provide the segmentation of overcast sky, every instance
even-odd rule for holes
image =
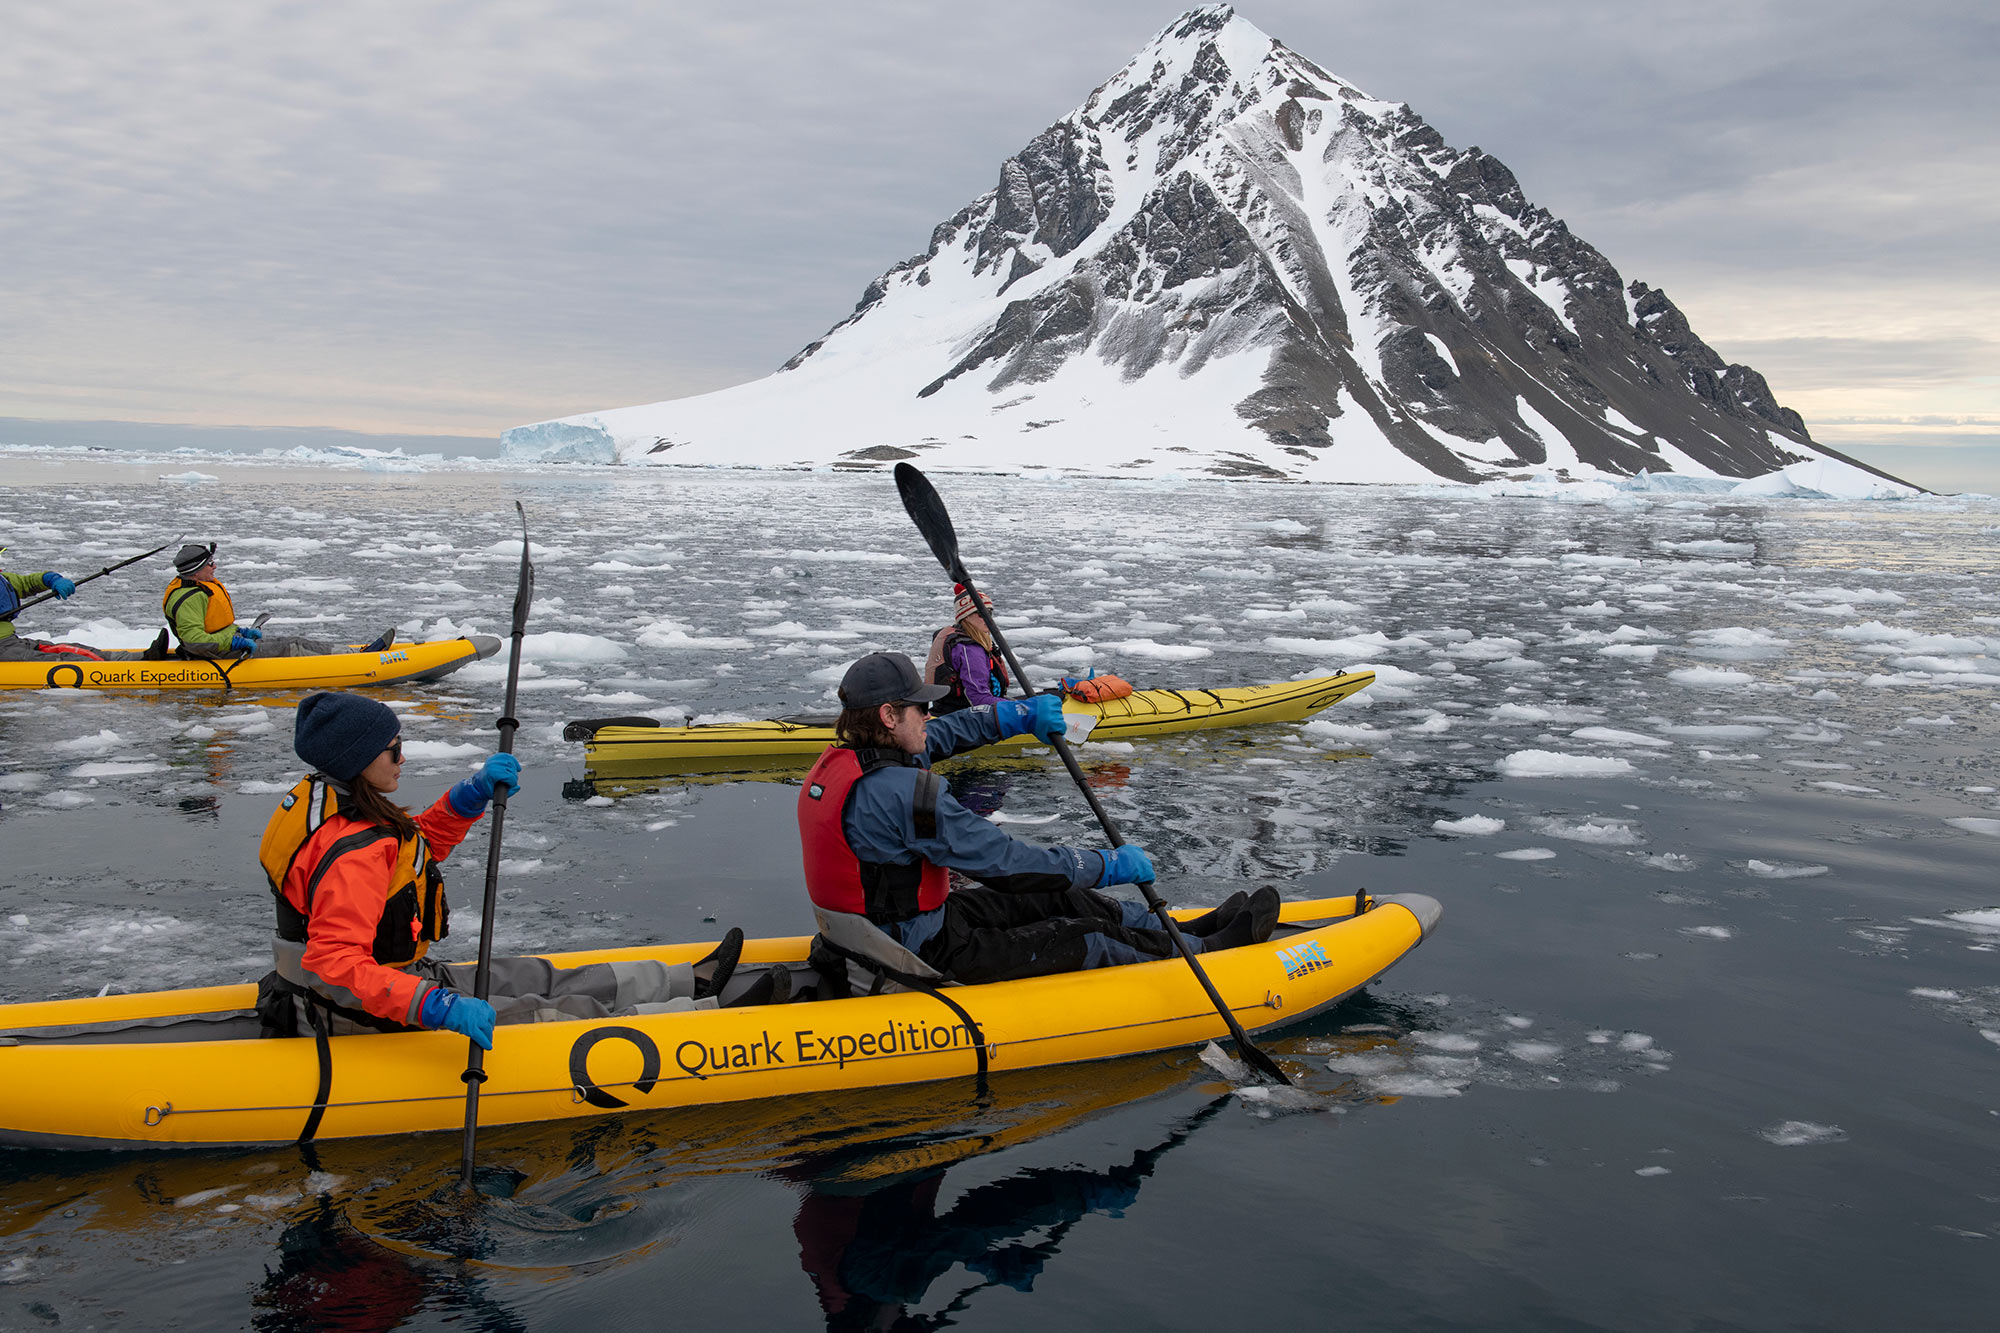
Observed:
[[[702,392],[766,374],[848,312],[870,278],[926,245],[932,227],[994,184],[1000,161],[1076,105],[1187,5],[1135,0],[960,6],[905,0],[763,0],[746,16],[665,0],[163,4],[145,0],[10,6],[0,47],[0,416],[273,425],[476,435],[539,419]],[[2000,442],[2000,5],[1991,0],[1737,0],[1659,5],[1472,0],[1252,0],[1241,15],[1372,95],[1408,102],[1458,148],[1476,144],[1512,166],[1526,191],[1631,278],[1662,286],[1724,357],[1756,366],[1823,441]]]

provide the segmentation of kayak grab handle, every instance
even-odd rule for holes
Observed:
[[[149,1128],[159,1127],[163,1122],[165,1118],[173,1113],[173,1108],[170,1102],[162,1106],[146,1106],[143,1119],[145,1126]]]
[[[587,741],[593,738],[597,730],[608,726],[657,728],[663,725],[659,719],[648,716],[620,716],[608,718],[575,720],[565,723],[562,735],[565,741]]]

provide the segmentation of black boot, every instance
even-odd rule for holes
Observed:
[[[791,1000],[791,974],[789,968],[779,964],[767,968],[749,987],[742,995],[730,1001],[721,1007],[743,1007],[784,1004]]]
[[[713,951],[694,965],[696,980],[694,998],[701,999],[718,995],[729,980],[739,961],[744,941],[742,929],[732,927]]]
[[[1254,937],[1254,921],[1252,913],[1247,907],[1236,912],[1219,928],[1203,939],[1202,950],[1204,954],[1229,949],[1243,947],[1257,942]]]
[[[1247,913],[1252,924],[1252,942],[1261,943],[1269,939],[1275,930],[1280,915],[1281,903],[1278,892],[1274,887],[1266,885],[1254,892],[1248,900]]]
[[[1222,904],[1205,914],[1192,920],[1179,923],[1179,929],[1185,935],[1196,937],[1206,937],[1227,924],[1229,919],[1245,908],[1248,903],[1248,896],[1239,890],[1225,900]]]
[[[388,649],[395,642],[395,630],[393,626],[373,641],[363,647],[358,651],[379,653]]]

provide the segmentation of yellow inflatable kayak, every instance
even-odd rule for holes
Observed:
[[[350,651],[316,656],[216,660],[171,658],[155,661],[94,661],[71,659],[0,662],[0,689],[172,690],[287,689],[343,689],[434,680],[497,652],[502,641],[495,636],[475,635],[457,639],[395,645],[381,652]]]
[[[807,767],[833,741],[832,716],[665,727],[646,717],[572,722],[564,730],[565,739],[586,741],[586,771],[590,779],[661,775],[673,773]],[[1065,699],[1065,714],[1095,716],[1090,741],[1122,740],[1207,728],[1299,721],[1329,707],[1374,682],[1374,672],[1361,671],[1257,686],[1213,689],[1152,689],[1098,704]],[[1038,744],[1024,735],[985,750]]]
[[[486,1065],[480,1123],[497,1126],[770,1098],[796,1098],[1089,1061],[1205,1043],[1226,1031],[1190,969],[1178,959],[948,990],[958,1009],[920,992],[500,1027]],[[311,1120],[320,1139],[456,1130],[462,1125],[466,1042],[448,1031],[332,1037],[324,1067],[314,1038],[257,1038],[254,986],[242,985],[0,1006],[0,1143],[27,1147],[128,1148],[271,1145],[299,1140]],[[1203,955],[1204,968],[1247,1032],[1262,1033],[1318,1013],[1381,976],[1436,927],[1442,907],[1424,895],[1358,897],[1286,903],[1278,932],[1267,943]],[[766,967],[785,967],[808,979],[808,938],[748,941],[731,987],[749,987]],[[548,956],[559,965],[641,958],[692,963],[713,946],[690,943]]]

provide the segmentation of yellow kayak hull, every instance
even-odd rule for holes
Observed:
[[[669,773],[806,767],[834,741],[832,728],[776,720],[677,727],[603,726],[586,743],[586,772],[592,778],[664,775]],[[1097,719],[1088,739],[1099,743],[1202,729],[1299,721],[1336,704],[1373,682],[1375,673],[1362,671],[1256,686],[1207,689],[1137,691],[1124,698],[1094,705],[1066,699],[1065,714],[1092,714]],[[982,754],[1039,744],[1025,735],[983,749]]]
[[[963,1077],[978,1072],[976,1043],[959,1016],[933,996],[903,992],[871,997],[500,1027],[486,1066],[479,1122],[502,1126],[770,1098],[794,1098]],[[134,1148],[267,1145],[298,1140],[317,1099],[321,1065],[313,1038],[180,1040],[184,1026],[145,1026],[146,1020],[226,1020],[254,1006],[255,988],[246,985],[0,1006],[0,1143],[33,1147]],[[1204,1043],[1226,1035],[1224,1025],[1185,962],[1179,959],[948,990],[977,1026],[993,1073],[1107,1059]],[[1381,976],[1434,929],[1442,909],[1426,896],[1375,899],[1357,916],[1353,897],[1286,904],[1280,933],[1265,943],[1202,956],[1203,966],[1245,1030],[1261,1033],[1319,1012]],[[463,1121],[466,1041],[445,1031],[332,1037],[329,1089],[316,1137],[328,1139],[457,1130]],[[638,957],[690,963],[713,946],[689,944],[549,955],[560,966]],[[803,961],[810,941],[803,937],[749,941],[742,965]]]
[[[0,662],[0,689],[76,689],[106,691],[347,689],[434,680],[495,653],[502,642],[493,636],[478,635],[456,639],[397,645],[380,652],[349,651],[327,655],[223,660],[173,659],[158,661],[87,661],[69,660]]]

